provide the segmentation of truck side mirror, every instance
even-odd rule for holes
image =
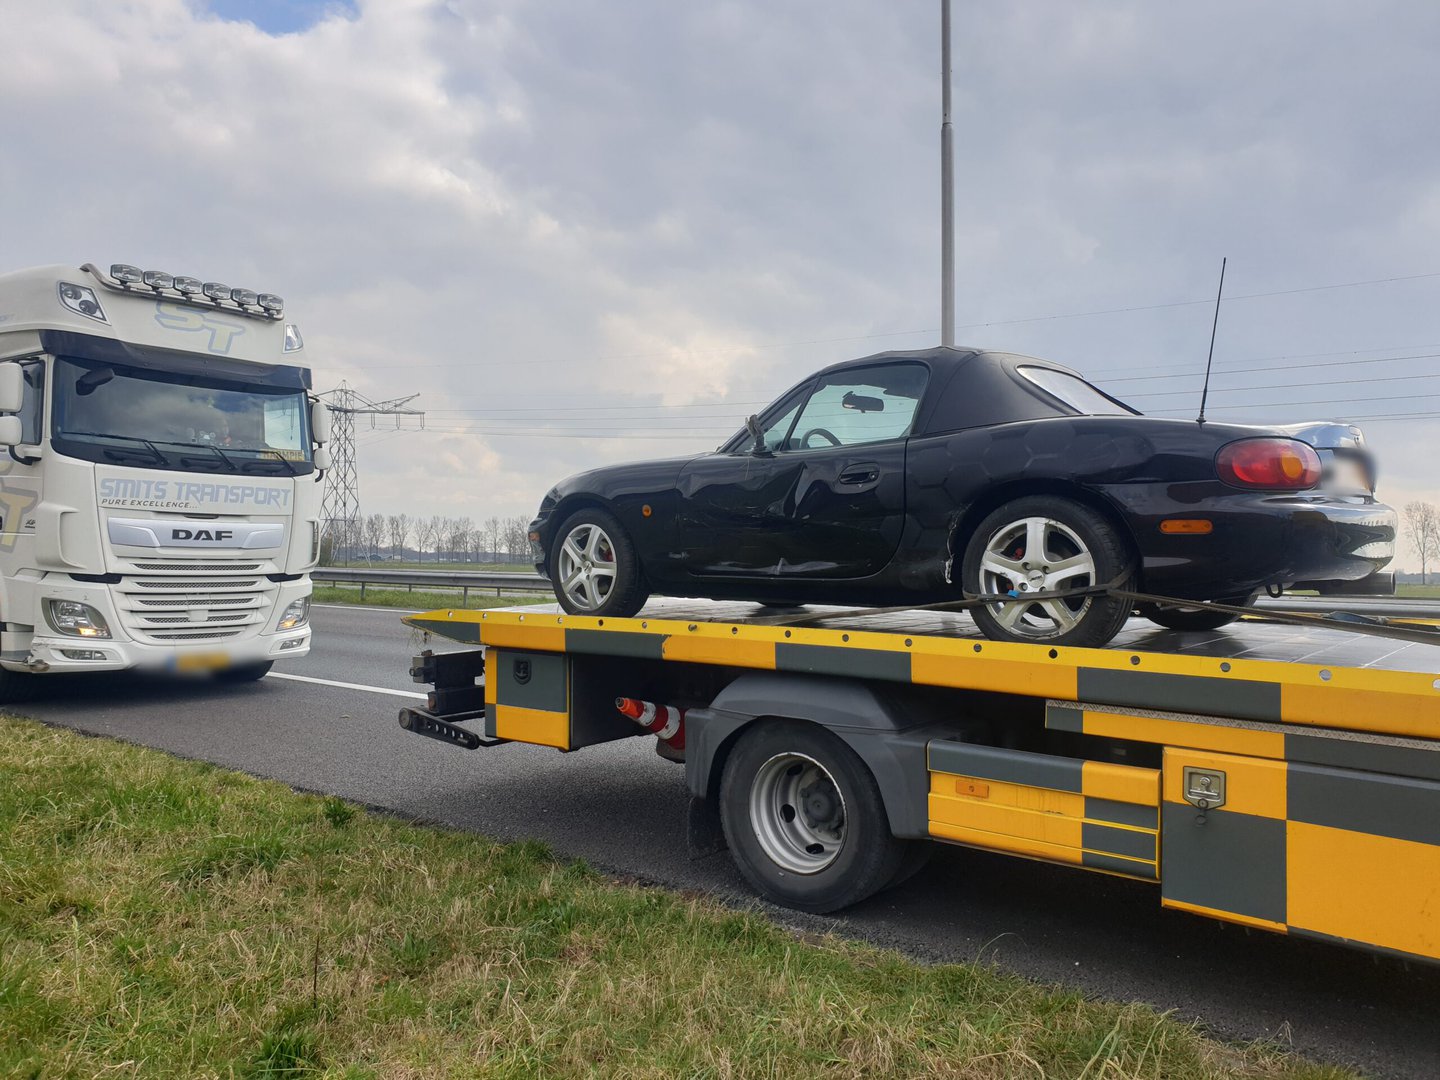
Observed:
[[[328,470],[331,466],[331,457],[329,451],[322,446],[317,448],[314,452],[313,456],[313,460],[315,468],[320,471]]]
[[[331,419],[330,410],[324,402],[316,400],[311,403],[311,426],[313,437],[316,443],[323,444],[329,441],[331,436]]]
[[[19,364],[15,363],[0,364],[0,413],[17,413],[23,408],[25,391],[24,374]],[[18,439],[9,444],[16,445]]]
[[[23,441],[23,433],[21,419],[15,415],[0,416],[0,446],[13,447],[20,445]]]

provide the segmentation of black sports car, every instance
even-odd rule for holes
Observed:
[[[1374,498],[1375,468],[1358,428],[1334,423],[1264,427],[1145,417],[1059,364],[1012,354],[944,347],[876,355],[828,367],[789,390],[714,453],[596,469],[566,479],[546,495],[530,532],[538,563],[568,613],[623,616],[637,613],[651,593],[784,604],[902,605],[958,600],[966,593],[1016,598],[972,609],[979,627],[992,638],[1096,646],[1110,640],[1134,608],[1122,598],[1076,590],[1123,583],[1133,590],[1183,599],[1246,603],[1267,586],[1356,581],[1379,571],[1393,556],[1397,515]],[[1150,605],[1140,612],[1174,629],[1210,629],[1232,619],[1220,612]],[[1026,592],[1073,594],[1024,602]]]

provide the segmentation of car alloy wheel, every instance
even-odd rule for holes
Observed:
[[[649,597],[633,542],[622,523],[608,510],[598,507],[582,507],[564,519],[554,533],[548,551],[546,566],[557,600],[567,613],[578,615],[628,617],[638,612]]]
[[[965,543],[961,578],[968,593],[1015,598],[971,609],[979,629],[990,639],[1086,647],[1103,647],[1124,625],[1131,611],[1130,602],[1112,595],[1096,593],[1033,600],[1027,594],[1071,591],[1130,581],[1135,572],[1137,560],[1122,528],[1103,513],[1076,500],[1053,495],[1023,496],[994,510],[971,531]]]
[[[566,606],[577,612],[598,611],[604,606],[615,586],[617,570],[616,548],[610,536],[597,524],[583,521],[570,530],[559,547],[556,570],[556,583],[571,603]]]
[[[1075,530],[1051,517],[1031,516],[1008,522],[986,539],[980,566],[981,592],[988,594],[1010,594],[1022,600],[1026,592],[1052,592],[1087,587],[1096,583],[1095,558]],[[997,604],[990,610],[1000,627],[1016,636],[1047,639],[1072,631],[1087,614],[1094,598],[1088,596]]]

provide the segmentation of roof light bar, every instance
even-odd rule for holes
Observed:
[[[110,278],[126,290],[142,284],[157,293],[172,291],[187,300],[198,301],[203,298],[218,307],[232,304],[247,314],[267,316],[272,319],[280,319],[284,310],[284,299],[277,294],[230,286],[222,282],[208,281],[185,275],[175,275],[159,270],[144,270],[132,264],[116,263],[110,265]],[[290,348],[296,348],[299,344],[292,344]]]

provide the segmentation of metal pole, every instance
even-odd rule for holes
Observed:
[[[942,43],[941,212],[942,267],[941,304],[942,325],[941,344],[948,347],[954,347],[955,318],[953,169],[953,136],[951,118],[951,0],[941,0]]]

